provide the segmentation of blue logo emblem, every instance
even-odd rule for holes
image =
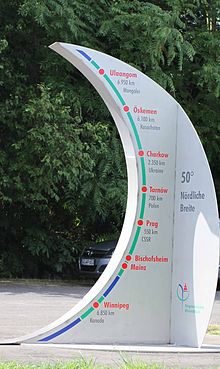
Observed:
[[[184,287],[182,284],[178,284],[177,291],[177,296],[178,300],[182,303],[182,309],[183,307],[183,303],[187,300],[188,300],[190,293],[189,295],[189,290],[186,283],[184,283]]]

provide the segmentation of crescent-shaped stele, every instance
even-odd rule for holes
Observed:
[[[108,266],[97,282],[83,299],[67,313],[54,322],[32,334],[12,340],[6,343],[62,343],[71,344],[154,345],[170,344],[182,346],[200,347],[206,331],[214,301],[218,269],[219,249],[217,204],[211,174],[204,151],[197,135],[189,119],[179,104],[163,89],[140,71],[117,59],[97,51],[80,46],[62,43],[54,43],[50,47],[69,61],[87,78],[96,89],[106,104],[114,120],[120,135],[125,154],[128,180],[128,196],[126,213],[122,230],[116,249]]]

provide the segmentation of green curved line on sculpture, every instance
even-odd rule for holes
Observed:
[[[127,105],[126,104],[126,103],[122,96],[112,81],[105,72],[103,76],[116,95],[123,106]],[[126,113],[131,124],[136,140],[139,151],[140,150],[142,149],[141,141],[140,140],[137,129],[132,116],[130,112],[129,111]],[[138,238],[140,233],[141,227],[137,227],[133,242],[129,252],[130,255],[132,255],[136,246]],[[144,157],[140,158],[141,163],[142,181],[142,185],[146,185],[146,172],[145,168]],[[143,218],[146,202],[146,195],[145,192],[142,196],[140,214],[140,218]],[[91,64],[98,70],[102,69],[101,68],[94,60],[91,60]],[[121,268],[117,274],[121,277],[125,270]],[[102,298],[101,296],[100,299]]]

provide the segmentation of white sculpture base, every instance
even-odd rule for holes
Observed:
[[[80,350],[106,351],[125,352],[156,353],[212,353],[220,353],[220,345],[202,345],[201,348],[197,348],[180,346],[178,347],[174,345],[161,345],[155,346],[151,345],[147,346],[142,346],[112,345],[103,345],[81,344],[26,344],[22,344],[22,346],[44,347],[58,348]]]

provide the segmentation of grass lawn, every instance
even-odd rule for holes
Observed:
[[[209,335],[220,335],[220,325],[209,325],[207,332]]]
[[[19,364],[14,362],[4,363],[0,363],[0,369],[110,369],[110,367],[98,365],[93,361],[88,361],[81,359],[82,360],[77,360],[67,363],[45,364],[47,363],[37,364]],[[123,365],[119,366],[118,365],[118,369],[169,369],[166,366],[157,364],[148,364],[140,362],[126,361],[125,361]]]

